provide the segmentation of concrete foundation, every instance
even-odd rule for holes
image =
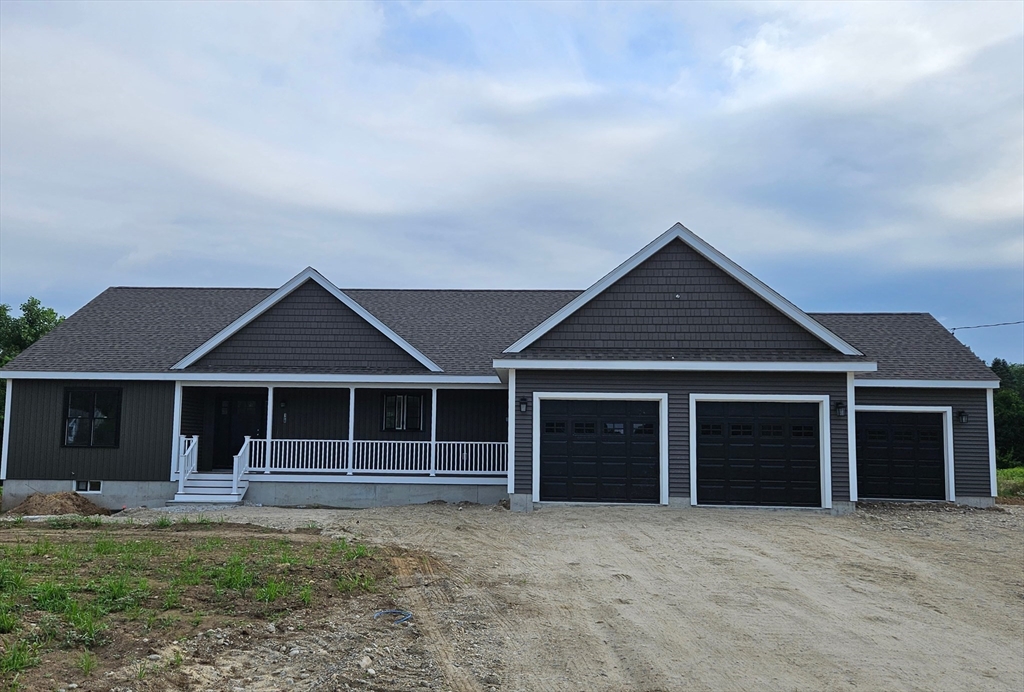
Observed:
[[[146,481],[102,481],[102,491],[98,493],[81,493],[96,505],[111,509],[120,509],[124,507],[163,507],[168,500],[173,499],[178,484],[174,482]],[[2,510],[5,511],[14,507],[35,493],[50,494],[60,492],[74,491],[75,485],[73,480],[4,480]]]
[[[856,511],[856,502],[832,500],[831,516],[843,516],[851,514]]]
[[[514,512],[533,512],[533,505],[532,496],[528,494],[514,494],[508,495],[510,506],[510,510]]]
[[[995,498],[990,496],[957,496],[955,502],[959,504],[977,508],[987,508],[995,505]]]
[[[483,504],[495,504],[508,496],[505,485],[406,484],[286,482],[251,482],[244,498],[245,504],[258,504],[268,506],[314,506],[338,508],[362,508],[419,504],[440,500],[451,503],[468,502]]]

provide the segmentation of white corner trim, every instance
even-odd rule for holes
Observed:
[[[854,373],[850,372],[847,377],[847,417],[848,439],[849,484],[850,502],[858,502],[857,457],[856,416]]]
[[[172,367],[177,370],[183,369],[193,364],[283,299],[308,280],[314,281],[361,317],[432,372],[442,372],[441,368],[332,283],[311,267],[308,267],[219,332]]]
[[[991,389],[999,387],[999,381],[971,380],[940,380],[882,379],[861,379],[855,381],[855,387],[881,387],[928,388],[957,388],[980,389]]]
[[[4,419],[2,439],[2,458],[0,458],[0,480],[6,480],[8,464],[10,432],[12,413],[12,400],[13,380],[7,378],[6,385],[5,400]]]
[[[939,413],[943,415],[945,472],[946,490],[946,500],[954,503],[956,498],[955,485],[955,471],[953,421],[953,411],[951,406],[911,406],[889,405],[857,405],[856,410],[862,412],[893,412],[916,413]]]
[[[532,430],[532,496],[533,502],[541,502],[540,493],[540,414],[541,402],[546,399],[563,400],[620,400],[659,401],[659,503],[667,506],[669,499],[668,400],[668,393],[635,393],[561,392],[535,392],[533,393]]]
[[[995,435],[994,416],[994,390],[990,387],[986,393],[987,423],[988,447],[990,474],[990,490],[992,498],[998,496]],[[5,449],[6,447],[6,434],[5,436]]]
[[[719,402],[768,402],[791,403],[819,403],[819,408],[821,505],[825,509],[832,509],[831,438],[831,408],[829,395],[749,394],[710,394],[690,393],[688,414],[690,433],[690,448],[689,452],[690,472],[690,505],[697,506],[697,404],[702,401]]]
[[[179,471],[178,466],[180,450],[179,448],[180,440],[180,429],[182,406],[182,386],[181,382],[175,382],[173,403],[172,420],[171,455],[170,480],[175,481],[179,479]]]
[[[816,337],[845,355],[863,355],[858,350],[809,316],[797,307],[681,224],[676,224],[609,273],[577,297],[506,349],[504,353],[519,353],[609,287],[674,240],[679,239]]]
[[[517,409],[516,402],[516,373],[515,369],[509,369],[508,374],[508,414],[507,433],[508,437],[507,444],[507,491],[510,495],[515,493],[515,442],[516,420]]]
[[[213,386],[217,384],[236,384],[243,383],[254,386],[265,386],[269,383],[314,385],[319,384],[344,385],[348,384],[375,385],[478,385],[504,388],[498,375],[389,375],[321,374],[231,373],[147,372],[75,372],[37,371],[13,371],[0,373],[4,378],[11,379],[63,380],[164,381],[199,382]]]
[[[494,369],[517,367],[521,369],[540,370],[571,370],[666,371],[761,372],[872,372],[877,370],[877,363],[873,362],[846,363],[842,362],[789,362],[777,361],[769,362],[723,361],[629,360],[569,360],[527,359],[500,359],[492,361]]]

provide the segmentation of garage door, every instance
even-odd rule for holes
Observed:
[[[660,500],[659,469],[659,401],[592,400],[543,400],[540,406],[540,501],[656,503]]]
[[[857,473],[859,498],[870,499],[941,500],[946,499],[945,476],[945,456],[943,440],[943,422],[941,413],[858,412],[856,417],[857,437]]]
[[[802,403],[698,402],[697,407],[697,503],[714,505],[783,506],[822,507],[819,428],[819,404]]]

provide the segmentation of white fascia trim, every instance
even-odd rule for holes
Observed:
[[[320,475],[314,473],[302,474],[280,474],[248,473],[242,477],[251,483],[273,482],[304,483],[394,484],[455,485],[502,486],[506,484],[505,478],[500,476],[490,477],[475,477],[455,476],[451,477],[437,476],[388,476],[378,475],[374,476]]]
[[[545,399],[568,400],[624,400],[659,401],[659,503],[666,506],[669,501],[668,397],[668,393],[634,393],[560,392],[535,392],[533,394],[532,433],[533,442],[532,447],[532,502],[540,502],[540,403]]]
[[[252,383],[258,386],[264,386],[268,383],[314,384],[319,383],[344,384],[382,384],[494,385],[504,388],[498,375],[365,375],[343,374],[290,374],[153,372],[143,373],[121,372],[48,372],[18,371],[0,373],[1,378],[51,380],[56,379],[87,380],[174,381],[212,383]]]
[[[986,393],[987,421],[988,449],[990,472],[990,490],[992,498],[998,496],[995,435],[994,416],[994,390],[990,388]],[[5,435],[5,449],[6,447],[6,433]]]
[[[820,457],[820,472],[822,509],[832,509],[831,446],[831,408],[829,395],[747,394],[705,394],[691,393],[689,399],[689,410],[690,448],[689,452],[690,472],[690,504],[697,507],[697,403],[702,401],[721,402],[752,402],[819,403]]]
[[[552,329],[573,313],[674,240],[679,239],[816,337],[846,355],[863,355],[858,350],[816,321],[793,304],[681,224],[675,225],[601,279],[587,290],[506,349],[504,353],[518,353]]]
[[[441,368],[396,333],[363,307],[334,285],[312,267],[308,267],[234,321],[209,340],[172,367],[178,370],[183,369],[193,364],[280,301],[308,280],[314,281],[361,317],[432,372],[442,372]]]
[[[956,498],[955,489],[955,470],[953,424],[953,410],[951,406],[911,406],[889,405],[857,405],[855,411],[866,412],[892,412],[915,413],[939,413],[943,415],[946,494],[946,500],[954,503]]]
[[[851,371],[847,377],[847,411],[849,479],[850,502],[858,502],[857,460],[856,415],[854,375]]]
[[[0,457],[0,480],[6,480],[8,463],[10,432],[12,413],[12,399],[13,381],[9,379],[6,382],[4,420],[2,438],[2,457]]]
[[[507,456],[507,491],[510,495],[515,493],[515,439],[517,407],[516,402],[516,369],[508,369],[508,389]]]
[[[699,361],[587,360],[503,359],[493,361],[493,368],[508,368],[517,367],[521,369],[540,370],[588,370],[653,371],[722,371],[745,372],[873,372],[877,370],[877,362],[848,363],[836,362],[726,362]]]
[[[999,387],[999,381],[969,380],[928,380],[894,379],[890,380],[884,379],[858,379],[854,382],[856,387],[881,387],[930,388],[955,388],[978,389],[993,389]]]

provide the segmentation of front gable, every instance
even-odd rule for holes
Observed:
[[[687,230],[679,224],[505,351],[509,352],[550,356],[560,352],[629,352],[629,357],[684,352],[744,353],[794,351],[810,356],[860,355],[858,351]]]

